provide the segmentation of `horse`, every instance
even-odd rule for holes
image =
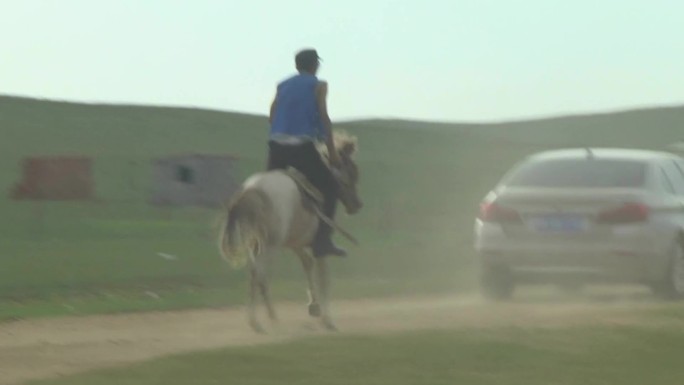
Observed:
[[[255,173],[247,178],[228,205],[219,235],[219,247],[222,257],[237,268],[249,264],[249,291],[247,315],[250,327],[257,333],[265,332],[256,316],[257,296],[261,295],[269,317],[273,323],[278,319],[269,294],[269,267],[274,257],[282,249],[292,250],[300,259],[307,278],[309,303],[308,310],[310,316],[319,318],[325,329],[336,330],[329,308],[329,276],[326,258],[314,258],[308,248],[313,239],[321,220],[316,209],[312,209],[311,201],[305,196],[300,187],[289,174],[281,170]],[[358,147],[356,137],[335,130],[333,134],[334,147],[341,161],[339,167],[331,168],[338,182],[338,198],[349,215],[357,213],[363,205],[357,191],[359,171],[353,157]],[[319,146],[318,150],[328,165],[325,146]]]

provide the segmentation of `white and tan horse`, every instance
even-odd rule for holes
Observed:
[[[256,316],[256,304],[260,293],[271,320],[276,320],[276,313],[269,295],[269,268],[273,259],[282,248],[292,249],[300,258],[308,280],[309,306],[309,314],[314,317],[320,317],[324,326],[331,330],[335,329],[329,310],[329,277],[326,258],[314,258],[307,249],[315,235],[320,219],[307,205],[297,185],[291,177],[279,170],[254,174],[248,178],[227,209],[227,216],[220,234],[219,246],[223,257],[236,268],[248,263],[250,272],[248,311],[249,324],[256,332],[264,332]],[[335,132],[335,147],[342,161],[339,169],[335,172],[340,185],[339,197],[348,214],[355,214],[362,206],[356,187],[359,177],[358,169],[352,157],[357,149],[357,138]]]

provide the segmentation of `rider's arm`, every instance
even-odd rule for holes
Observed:
[[[276,106],[277,94],[274,98],[270,108],[269,117],[269,124],[272,124],[274,116]]]
[[[316,94],[319,112],[325,136],[326,145],[328,150],[329,158],[332,165],[338,166],[340,162],[339,156],[335,150],[332,131],[332,123],[328,113],[327,104],[327,100],[328,86],[327,82],[322,81],[317,85]]]

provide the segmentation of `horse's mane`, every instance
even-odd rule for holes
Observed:
[[[358,142],[357,137],[350,134],[345,131],[341,130],[333,130],[333,142],[335,147],[339,152],[344,153],[350,156],[354,155],[358,150]],[[321,153],[326,160],[327,158],[328,152],[327,148],[325,144],[321,144],[318,149]]]

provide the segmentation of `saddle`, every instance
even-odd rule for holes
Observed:
[[[322,209],[324,200],[321,192],[309,182],[305,175],[298,170],[290,166],[286,169],[282,171],[293,180],[299,189],[302,200],[303,207],[317,216],[321,220],[339,232],[346,238],[356,245],[359,244],[358,240],[332,220],[323,214]]]
[[[323,195],[306,177],[306,176],[294,167],[289,167],[283,171],[287,175],[295,182],[299,190],[303,200],[303,206],[308,210],[315,213],[322,210],[324,200]]]

